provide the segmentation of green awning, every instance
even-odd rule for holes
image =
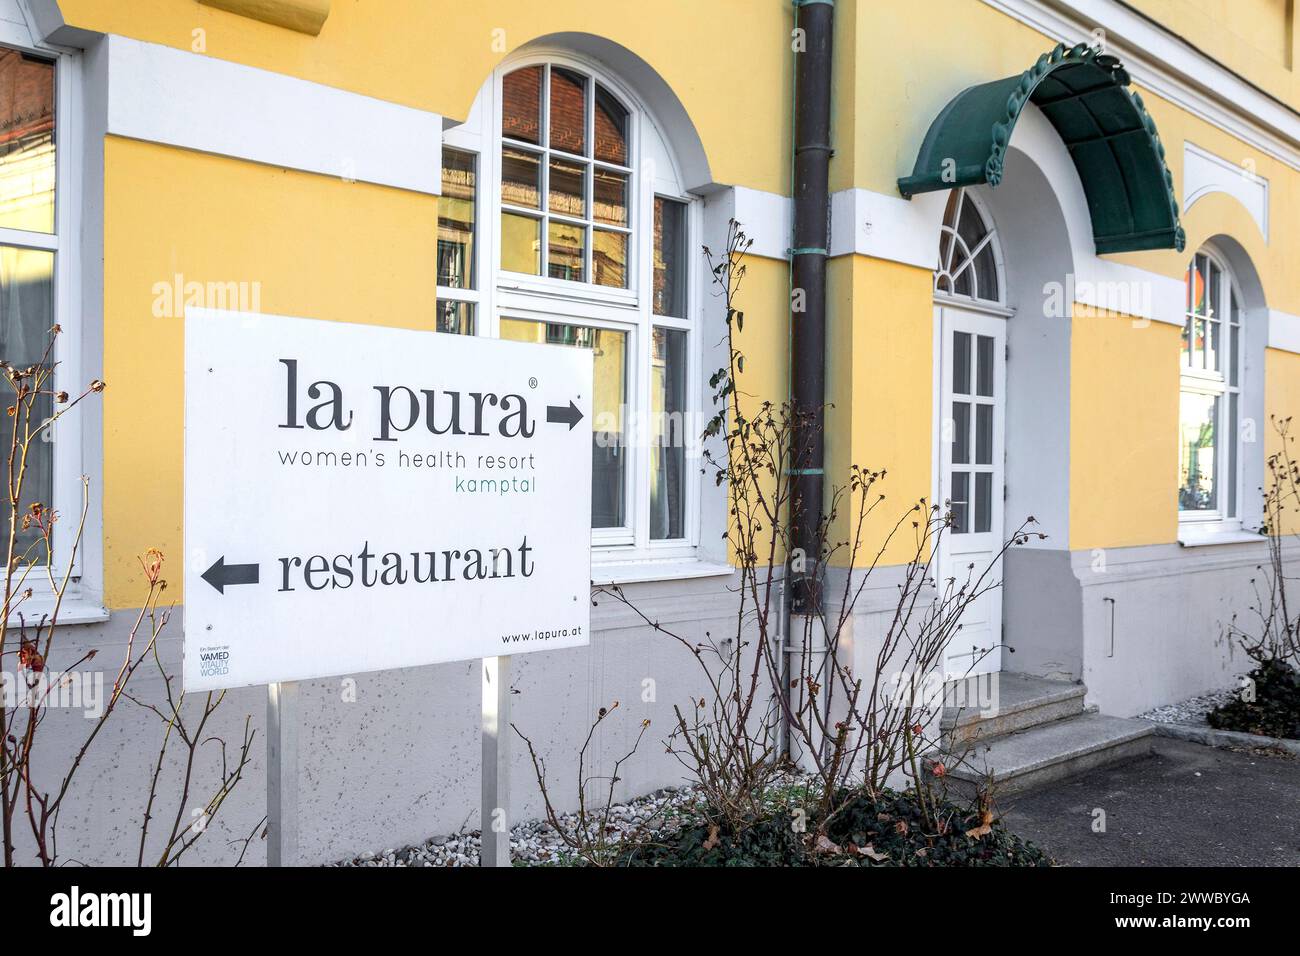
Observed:
[[[1097,254],[1168,248],[1183,250],[1186,240],[1179,222],[1179,209],[1160,137],[1138,94],[1127,89],[1130,78],[1117,59],[1082,44],[1068,49],[1062,43],[1022,74],[968,88],[956,96],[931,123],[911,175],[897,181],[903,196],[982,183],[997,186],[1002,180],[1005,153],[1020,112],[1028,101],[1039,107],[1067,146],[1087,196]]]

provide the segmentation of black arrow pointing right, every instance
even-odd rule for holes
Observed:
[[[201,577],[220,593],[224,594],[225,586],[230,585],[253,584],[259,583],[260,573],[258,564],[226,564],[223,554]]]
[[[581,412],[571,400],[568,406],[547,406],[547,423],[568,423],[570,432],[583,417]]]

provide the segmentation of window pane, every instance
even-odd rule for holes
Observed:
[[[444,148],[442,164],[442,193],[438,200],[438,264],[437,285],[454,288],[475,288],[474,255],[476,180],[474,155]]]
[[[594,214],[597,221],[614,225],[628,226],[627,175],[597,168],[594,174],[595,203]]]
[[[502,339],[589,348],[594,354],[592,528],[624,527],[625,523],[625,454],[624,411],[626,399],[626,365],[627,333],[609,330],[555,323],[543,323],[502,317],[499,333]]]
[[[540,275],[540,220],[532,217],[503,211],[501,218],[501,268],[506,271],[536,275]]]
[[[992,475],[986,471],[975,474],[976,488],[974,515],[974,530],[977,534],[991,531],[992,493]]]
[[[971,346],[971,334],[964,332],[954,332],[953,389],[954,394],[970,394]]]
[[[991,398],[994,394],[994,347],[995,341],[993,337],[980,335],[977,339],[978,395]]]
[[[1195,257],[1194,264],[1192,296],[1192,311],[1199,315],[1206,315],[1206,271],[1208,267],[1208,260],[1203,254]]]
[[[654,245],[653,308],[655,314],[682,318],[686,317],[686,214],[687,206],[683,203],[655,197]]]
[[[1216,481],[1216,434],[1220,399],[1216,396],[1191,392],[1182,392],[1180,398],[1179,451],[1180,486],[1179,493],[1179,507],[1186,511],[1214,510],[1218,507]]]
[[[437,301],[436,326],[436,331],[446,333],[469,335],[475,335],[474,308],[474,303],[441,299]]]
[[[952,525],[951,529],[953,533],[969,533],[968,501],[969,495],[969,472],[953,472],[952,477],[952,487],[949,505],[952,517]]]
[[[952,462],[956,464],[970,464],[970,402],[955,401],[952,406],[953,420],[953,435]]]
[[[54,325],[54,303],[53,290],[54,256],[50,252],[0,247],[0,358],[21,369],[40,363],[47,345],[49,329]],[[38,440],[31,443],[19,513],[27,512],[34,501],[51,506],[53,490],[53,447],[50,441]],[[37,529],[17,530],[17,547],[23,552],[40,539]],[[36,402],[34,426],[51,414],[52,406],[47,397]],[[34,562],[44,556],[33,552],[29,557]]]
[[[540,158],[538,154],[507,147],[502,149],[502,201],[507,204],[536,209],[540,209]]]
[[[578,154],[585,154],[586,114],[586,76],[561,67],[552,67],[550,84],[549,141],[550,148]]]
[[[622,288],[627,288],[627,272],[628,238],[626,234],[597,229],[594,232],[592,265],[595,283],[602,286]]]
[[[519,69],[504,77],[502,84],[502,135],[533,143],[540,143],[540,98],[542,69],[541,65]]]
[[[548,225],[548,276],[582,283],[585,279],[586,227],[553,220]]]
[[[54,63],[7,49],[0,48],[0,161],[0,226],[47,233],[54,232],[55,148],[54,119]]]
[[[597,83],[595,93],[595,156],[599,160],[625,166],[629,165],[627,136],[629,113],[608,90]]]
[[[985,404],[976,405],[976,464],[992,465],[993,406]]]
[[[1221,334],[1222,322],[1215,320],[1207,320],[1206,351],[1204,367],[1209,370],[1221,371]]]
[[[1229,367],[1229,381],[1231,386],[1239,386],[1239,369],[1241,365],[1240,348],[1240,327],[1233,324],[1230,328],[1230,347],[1227,359]]]
[[[549,171],[548,198],[548,210],[552,213],[575,218],[586,218],[585,182],[587,165],[559,159],[551,159]]]
[[[1197,317],[1192,320],[1193,337],[1191,342],[1192,350],[1190,358],[1190,368],[1204,368],[1205,343],[1207,338],[1206,331],[1206,319]]]
[[[687,332],[654,328],[651,374],[652,417],[650,538],[655,540],[684,538],[687,423],[685,416],[686,408]]]
[[[1220,283],[1221,279],[1221,272],[1218,266],[1207,259],[1206,265],[1208,276],[1208,288],[1205,314],[1215,319],[1221,319],[1220,309],[1221,295]]]
[[[1228,438],[1228,471],[1225,477],[1228,502],[1227,517],[1237,517],[1238,453],[1238,431],[1239,393],[1232,393],[1229,397]]]

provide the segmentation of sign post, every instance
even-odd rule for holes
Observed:
[[[272,867],[289,867],[298,865],[298,721],[297,712],[298,686],[296,682],[274,682],[268,685],[267,716],[267,866]]]
[[[538,344],[400,329],[191,308],[186,317],[184,684],[186,692],[268,684],[268,864],[298,864],[298,681],[475,658],[483,659],[483,862],[509,864],[509,680],[512,655],[587,645],[589,617],[593,359],[590,350],[543,345],[545,326],[538,325]]]
[[[510,757],[510,655],[482,659],[482,792],[480,865],[487,867],[510,866],[510,827],[513,822],[509,817]]]

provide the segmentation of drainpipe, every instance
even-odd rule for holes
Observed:
[[[796,512],[791,517],[791,541],[806,557],[808,567],[818,567],[818,527],[823,508],[826,321],[826,265],[829,237],[829,183],[833,0],[794,0],[796,28],[802,30],[803,50],[795,55],[793,202],[794,219],[791,255],[791,403],[798,417],[793,435],[795,454],[792,478]],[[802,635],[806,617],[820,617],[822,583],[818,577],[794,575],[786,565],[791,586],[786,590],[790,620],[784,632],[786,673],[782,692],[790,693],[789,657],[803,648],[792,645],[796,627]],[[789,728],[784,727],[782,737],[788,752]],[[815,633],[820,633],[820,622],[814,622]]]

